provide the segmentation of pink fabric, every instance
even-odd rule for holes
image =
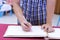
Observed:
[[[0,24],[0,40],[45,40],[42,38],[4,38],[3,36],[8,26],[7,24]]]

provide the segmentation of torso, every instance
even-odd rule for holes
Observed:
[[[42,24],[46,23],[46,18],[45,20],[46,14],[47,13],[43,14],[43,1],[41,0],[20,0],[20,7],[22,8],[23,12],[24,15],[27,20],[28,21],[32,23],[33,24]],[[45,15],[45,16],[44,17],[44,15]],[[44,20],[44,21],[43,22],[43,20]]]

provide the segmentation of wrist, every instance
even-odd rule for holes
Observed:
[[[23,15],[19,17],[20,24],[21,23],[23,23],[27,21]]]
[[[50,18],[49,20],[48,18],[46,24],[52,25],[52,19]]]
[[[25,18],[24,20],[20,20],[20,24],[26,23],[27,21]]]
[[[49,22],[45,23],[52,26],[52,22]]]

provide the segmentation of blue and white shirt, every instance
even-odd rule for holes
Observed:
[[[47,15],[46,10],[46,6],[47,2],[46,4],[47,0],[20,0],[20,7],[22,8],[24,16],[25,16],[26,20],[32,24],[33,25],[41,25],[46,23],[46,17]]]

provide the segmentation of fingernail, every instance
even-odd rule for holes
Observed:
[[[45,29],[45,26],[42,28]]]

